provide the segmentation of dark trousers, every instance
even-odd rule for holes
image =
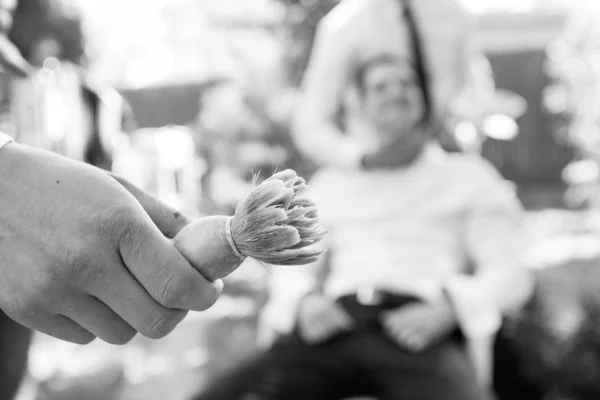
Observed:
[[[27,368],[28,352],[31,340],[32,332],[28,329],[18,324],[0,311],[0,400],[10,400],[14,398],[20,385]]]
[[[476,381],[474,372],[459,338],[452,338],[421,353],[415,354],[405,352],[382,333],[377,317],[381,311],[399,307],[413,300],[396,296],[390,296],[379,304],[370,306],[360,305],[353,295],[339,300],[356,321],[358,327],[319,346],[307,346],[295,335],[284,336],[267,351],[239,365],[233,370],[210,384],[195,400],[338,400],[356,396],[373,396],[380,400],[489,400],[489,396],[480,389]]]

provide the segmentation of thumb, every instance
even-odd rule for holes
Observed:
[[[153,222],[166,237],[172,238],[187,225],[192,221],[189,218],[174,208],[166,204],[154,196],[145,192],[140,188],[123,178],[113,173],[108,174],[114,179],[131,194],[135,197],[135,198],[142,206]]]

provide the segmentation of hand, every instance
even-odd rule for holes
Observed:
[[[419,352],[448,337],[456,327],[456,320],[454,312],[449,302],[445,300],[441,300],[436,303],[424,303],[410,304],[383,314],[381,320],[385,332],[400,346],[411,352]]]
[[[316,344],[321,343],[331,338],[342,331],[351,329],[353,326],[353,321],[343,308],[325,296],[318,294],[310,294],[301,302],[298,313],[298,323],[299,333],[302,339],[309,344]]]
[[[14,320],[28,327],[67,341],[84,344],[98,337],[112,344],[124,344],[133,338],[137,332],[152,338],[159,338],[169,334],[185,316],[187,310],[205,310],[218,299],[221,283],[208,282],[192,267],[163,234],[173,237],[188,221],[155,199],[138,192],[139,202],[122,186],[103,171],[50,153],[15,144],[10,144],[0,151],[0,308]]]

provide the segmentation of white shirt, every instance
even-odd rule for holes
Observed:
[[[307,195],[316,202],[319,214],[328,233],[327,246],[331,251],[327,276],[319,276],[318,266],[300,267],[274,275],[270,304],[265,309],[266,320],[278,330],[289,330],[292,326],[295,307],[300,297],[324,279],[324,292],[333,298],[371,288],[383,289],[402,294],[411,294],[428,301],[446,293],[450,295],[461,328],[469,338],[488,337],[497,330],[501,322],[501,314],[516,310],[529,298],[531,287],[527,272],[521,266],[521,242],[519,238],[521,207],[512,187],[508,185],[490,164],[477,155],[445,154],[438,146],[429,146],[418,161],[408,168],[370,172],[346,169],[324,169],[311,180]],[[469,260],[474,270],[469,270]]]

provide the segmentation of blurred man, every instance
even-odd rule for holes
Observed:
[[[198,399],[204,400],[253,398],[334,400],[360,395],[374,396],[380,400],[479,400],[488,399],[487,388],[478,378],[464,342],[488,339],[499,327],[502,315],[518,310],[531,295],[531,277],[520,265],[518,228],[520,207],[514,194],[492,167],[476,155],[445,154],[430,134],[422,83],[408,58],[383,53],[362,64],[354,74],[361,108],[374,133],[361,137],[361,145],[375,149],[391,149],[395,162],[372,159],[369,171],[325,167],[312,179],[309,196],[314,199],[328,232],[330,255],[328,263],[301,269],[274,282],[270,303],[265,312],[265,320],[282,334],[269,350],[213,384]]]

